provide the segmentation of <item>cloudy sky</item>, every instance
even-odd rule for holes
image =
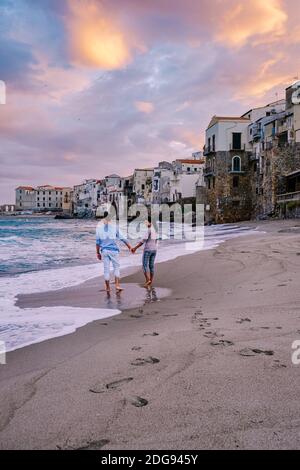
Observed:
[[[0,203],[14,202],[14,188],[20,184],[33,185],[40,184],[73,185],[86,178],[100,178],[113,172],[126,176],[136,167],[154,166],[158,161],[188,157],[192,151],[202,149],[205,128],[212,114],[241,114],[251,107],[284,97],[284,87],[300,75],[300,0],[0,0],[0,80],[5,81],[7,89],[7,105],[0,105]]]

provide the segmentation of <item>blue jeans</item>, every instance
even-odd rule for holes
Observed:
[[[145,250],[143,254],[143,269],[145,273],[149,272],[152,274],[154,274],[154,263],[156,255],[156,250]]]
[[[102,256],[104,268],[104,277],[105,281],[109,281],[110,279],[110,265],[112,264],[114,276],[119,278],[120,276],[120,267],[119,256],[119,252],[114,251],[110,250],[104,250],[101,254]]]

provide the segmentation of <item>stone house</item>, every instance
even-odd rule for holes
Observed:
[[[226,117],[214,116],[211,120],[206,131],[204,154],[206,160],[204,174],[206,181],[206,197],[205,218],[207,222],[219,223],[234,222],[250,219],[252,211],[251,176],[251,169],[250,160],[251,148],[248,141],[248,127],[250,123],[249,117]]]

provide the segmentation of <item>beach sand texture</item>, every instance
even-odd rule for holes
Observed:
[[[156,287],[172,290],[169,295],[125,311],[120,315],[88,324],[70,335],[53,339],[8,353],[6,366],[0,366],[0,449],[289,449],[300,448],[300,366],[292,365],[292,342],[300,339],[300,223],[296,221],[275,221],[256,224],[265,232],[229,240],[215,249],[186,256],[157,265]],[[52,293],[51,304],[81,306],[94,307],[98,303],[99,289],[95,289],[98,279],[72,289]],[[124,288],[128,282],[133,292],[144,279],[139,272],[123,279]],[[20,306],[47,304],[47,295],[18,300]]]

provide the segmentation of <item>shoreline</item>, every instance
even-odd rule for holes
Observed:
[[[162,288],[170,288],[173,292],[159,301],[126,310],[119,315],[85,325],[74,333],[31,345],[7,354],[7,366],[0,366],[0,448],[44,449],[85,447],[111,449],[288,448],[300,448],[299,420],[300,416],[299,379],[300,369],[291,363],[291,342],[300,338],[298,305],[300,300],[298,284],[300,265],[300,250],[299,231],[291,228],[299,226],[296,221],[255,222],[255,226],[266,232],[227,240],[214,249],[183,256],[157,265],[156,285]],[[143,279],[139,272],[122,278],[123,283],[137,284]],[[136,401],[137,396],[148,400],[147,405],[139,408]],[[159,359],[157,363],[136,361],[149,358]]]
[[[56,269],[40,270],[40,277],[35,270],[32,281],[36,280],[37,285],[33,284],[29,289],[27,273],[14,281],[10,278],[9,292],[15,292],[16,303],[13,300],[12,316],[7,315],[7,333],[3,332],[2,339],[7,342],[7,351],[11,351],[19,348],[55,337],[62,336],[69,334],[88,323],[108,316],[107,312],[111,309],[115,310],[112,315],[117,314],[124,310],[138,306],[150,301],[152,297],[157,300],[167,295],[167,291],[160,288],[149,292],[142,289],[135,282],[128,286],[122,295],[108,297],[101,292],[103,280],[98,270],[99,262],[89,264],[61,267]],[[248,223],[224,226],[216,231],[208,231],[207,237],[201,251],[213,248],[224,242],[227,237],[237,237],[255,233],[256,224],[250,228]],[[184,242],[176,244],[161,245],[158,255],[157,264],[180,257],[184,257],[193,253],[186,249]],[[124,257],[123,278],[133,272],[141,271],[141,253],[132,258]],[[22,289],[23,282],[28,284],[28,288]],[[24,307],[24,321],[20,318]],[[43,327],[48,323],[49,332]],[[34,322],[34,327],[30,330],[30,323]],[[87,309],[81,314],[79,309]],[[46,292],[44,286],[49,286]]]

